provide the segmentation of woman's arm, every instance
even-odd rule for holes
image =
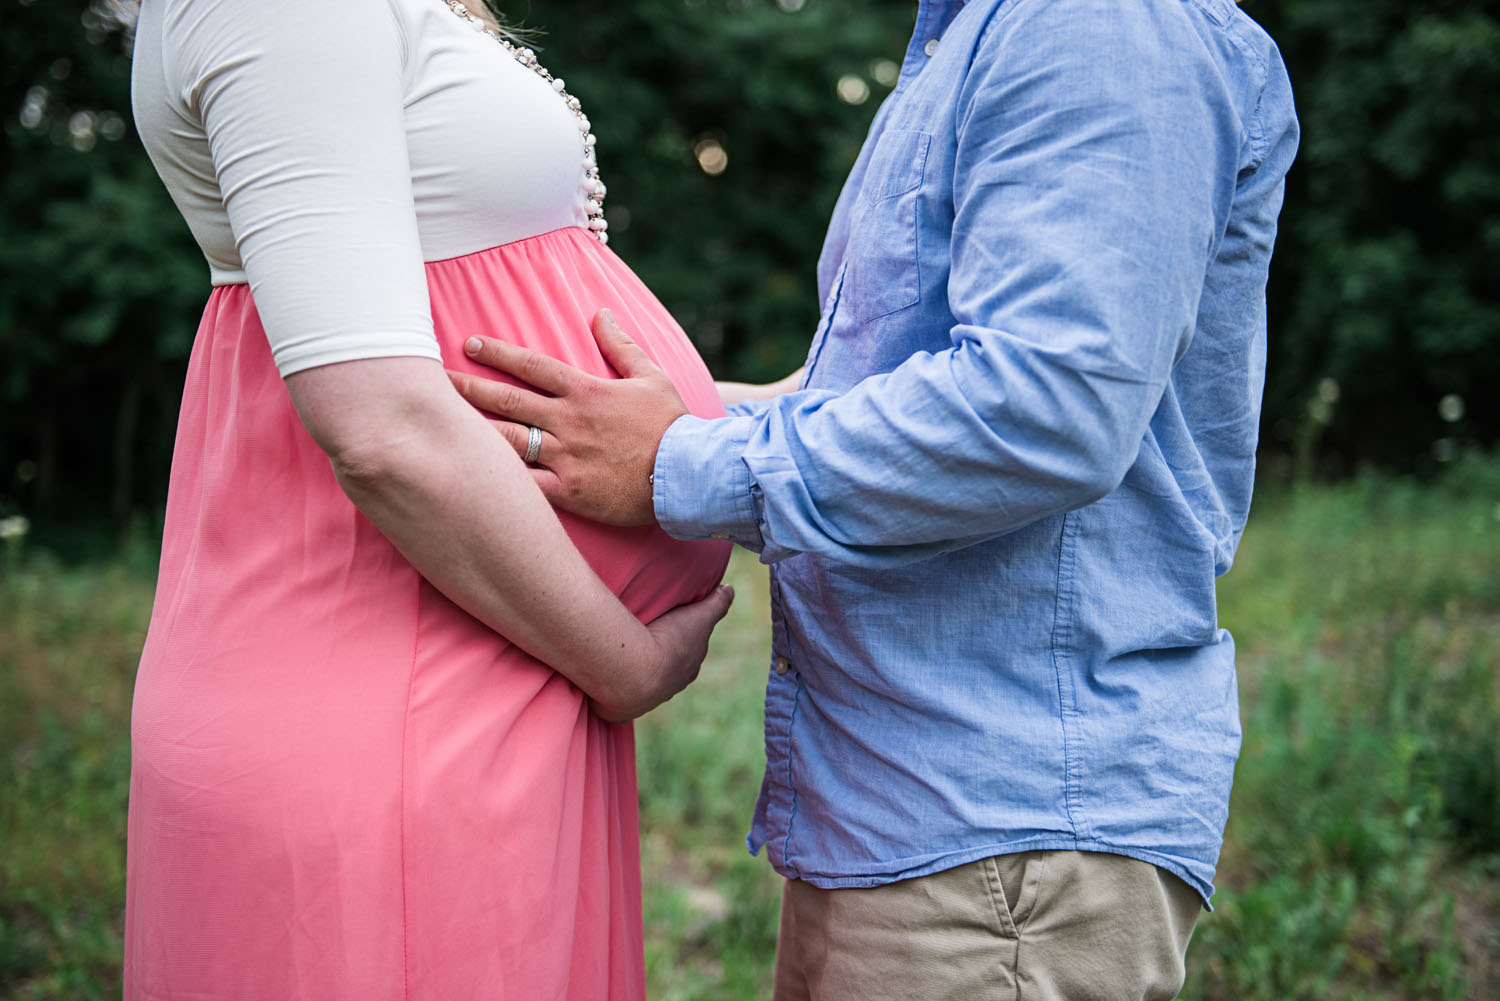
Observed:
[[[614,720],[634,718],[669,698],[695,678],[712,628],[728,609],[733,592],[722,586],[702,601],[675,610],[645,627],[622,605],[577,552],[519,458],[454,391],[439,363],[417,357],[353,361],[305,370],[287,377],[287,386],[304,425],[330,457],[337,478],[350,499],[429,581],[456,603],[543,662],[556,667],[591,697],[600,716]]]
[[[767,401],[786,393],[796,391],[800,385],[804,370],[801,368],[777,381],[765,384],[754,384],[724,381],[715,383],[722,403],[727,407],[742,403]]]
[[[273,355],[304,425],[329,456],[342,487],[354,503],[441,592],[492,628],[578,684],[607,719],[633,718],[679,691],[697,672],[711,627],[728,606],[727,590],[642,627],[578,554],[522,464],[455,393],[443,372],[430,316],[404,129],[406,40],[390,6],[355,0],[170,0],[181,9],[164,23],[166,93],[181,96],[175,115],[202,122],[224,205]]]

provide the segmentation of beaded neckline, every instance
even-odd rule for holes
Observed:
[[[474,14],[459,0],[443,0],[449,9],[468,23],[473,29],[494,39],[518,62],[547,82],[560,97],[574,117],[582,138],[584,149],[582,187],[586,196],[586,210],[589,230],[601,244],[608,244],[607,223],[604,218],[603,203],[607,190],[599,175],[595,152],[596,138],[577,98],[567,93],[563,79],[555,77],[539,62],[532,48],[516,45]]]

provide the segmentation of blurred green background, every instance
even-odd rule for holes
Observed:
[[[1236,569],[1221,582],[1221,621],[1239,637],[1246,735],[1217,898],[1191,949],[1187,998],[1500,998],[1500,456],[1500,4],[1490,0],[1247,0],[1242,6],[1274,34],[1290,65],[1304,131],[1272,272],[1270,353],[1259,495]],[[149,607],[171,441],[185,361],[207,289],[206,268],[130,128],[128,34],[107,0],[0,0],[0,756],[0,999],[117,997],[129,694]],[[614,246],[668,304],[721,378],[774,379],[800,364],[818,311],[812,272],[826,219],[875,109],[891,88],[914,16],[912,0],[537,0],[503,7],[514,21],[545,30],[542,55],[596,122]],[[650,981],[654,998],[764,998],[774,937],[777,882],[765,862],[744,856],[742,841],[762,765],[759,703],[768,651],[763,570],[740,557],[731,569],[741,595],[698,685],[640,724]]]
[[[1500,125],[1500,6],[1492,0],[1249,0],[1244,5],[1279,41],[1291,68],[1305,134],[1290,181],[1271,287],[1271,345],[1264,428],[1267,459],[1339,475],[1366,465],[1426,473],[1500,433]],[[596,121],[613,245],[670,307],[720,378],[776,379],[801,363],[818,316],[814,269],[825,222],[875,109],[893,84],[915,14],[912,0],[532,0],[507,8],[514,20],[544,29],[543,54]],[[0,402],[0,516],[20,510],[53,545],[78,545],[76,530],[53,536],[52,526],[156,519],[161,505],[181,377],[206,288],[206,269],[129,125],[128,41],[107,0],[0,0],[0,91],[5,135],[0,172]]]

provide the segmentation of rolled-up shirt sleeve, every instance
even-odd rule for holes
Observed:
[[[388,4],[338,0],[203,1],[174,5],[164,28],[163,49],[184,108],[201,122],[240,257],[281,375],[348,359],[400,356],[441,357],[433,333],[406,146],[403,72],[404,37]]]
[[[1205,274],[1226,225],[1242,149],[1254,123],[1240,123],[1224,81],[1209,78],[1214,61],[1179,51],[1144,18],[1129,18],[1099,0],[1020,1],[990,25],[959,94],[947,308],[952,317],[951,348],[914,354],[892,371],[868,377],[843,394],[804,392],[782,396],[754,414],[716,423],[683,418],[663,439],[657,462],[657,515],[666,530],[685,539],[723,534],[773,560],[811,551],[856,565],[889,566],[966,546],[1095,501],[1117,487],[1135,458],[1173,367],[1191,339]],[[876,318],[858,336],[882,337]]]
[[[750,434],[757,426],[754,417],[734,416],[708,421],[688,414],[670,426],[658,451],[653,477],[653,503],[661,526],[675,537],[692,539],[725,538],[757,551],[761,550],[754,482],[742,457]],[[669,445],[666,438],[680,436],[687,441],[681,448]]]

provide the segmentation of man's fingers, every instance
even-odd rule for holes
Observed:
[[[564,395],[576,387],[587,375],[572,367],[545,354],[490,337],[472,336],[465,340],[464,350],[467,356],[476,362],[509,374],[534,387],[554,396]]]
[[[555,399],[508,383],[449,370],[448,375],[455,388],[466,401],[484,411],[521,424],[532,424],[543,427],[553,426],[559,406]]]
[[[490,420],[489,422],[515,451],[518,456],[524,457],[529,441],[529,427],[504,420]]]
[[[661,371],[645,352],[619,327],[610,310],[606,308],[598,311],[592,320],[592,331],[603,356],[622,377],[631,378],[653,374]]]
[[[531,426],[504,420],[490,420],[489,422],[502,436],[518,455],[524,460],[531,443]],[[550,433],[539,429],[540,435],[538,453],[531,463],[537,467],[547,467],[549,459],[555,462],[562,457],[563,448],[559,440]],[[555,481],[556,474],[548,472]]]
[[[560,496],[561,488],[561,481],[555,472],[544,467],[533,467],[531,471],[532,477],[545,499],[555,507],[557,506],[556,500]]]

